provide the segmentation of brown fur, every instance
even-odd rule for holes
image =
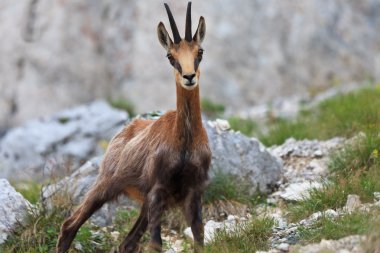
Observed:
[[[202,124],[199,97],[199,87],[198,82],[189,90],[184,84],[184,75],[194,73],[199,80],[200,71],[195,64],[200,46],[196,41],[190,42],[183,40],[178,44],[168,44],[168,50],[181,67],[182,73],[175,68],[177,103],[177,110],[168,112],[155,121],[138,119],[133,121],[112,139],[102,162],[97,180],[79,207],[62,225],[56,251],[60,253],[66,253],[80,226],[97,210],[106,202],[116,198],[122,193],[142,204],[140,215],[134,226],[120,246],[120,252],[138,252],[140,248],[138,242],[148,227],[150,229],[151,239],[149,246],[152,250],[161,251],[162,243],[160,232],[160,220],[164,211],[174,206],[181,206],[187,220],[192,229],[195,240],[195,253],[203,250],[203,227],[201,213],[201,196],[206,185],[211,156],[206,132]]]

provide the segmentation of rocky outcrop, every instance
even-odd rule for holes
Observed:
[[[309,196],[309,191],[313,188],[321,188],[323,183],[328,173],[328,163],[329,155],[344,144],[345,139],[337,137],[326,141],[310,140],[296,140],[292,138],[287,139],[284,144],[277,146],[270,147],[268,150],[275,156],[282,160],[284,165],[284,172],[279,184],[279,189],[269,197],[268,202],[276,201],[280,198],[291,201],[298,201]]]
[[[104,140],[108,141],[123,125],[127,121],[128,117],[127,113],[112,108],[105,102],[99,101],[86,105],[80,106],[60,112],[52,116],[30,121],[24,125],[10,130],[0,141],[0,177],[16,180],[29,179],[37,180],[41,179],[48,178],[52,175],[60,174],[73,168],[77,168],[84,162],[93,156],[102,154],[105,150],[98,142]]]
[[[229,126],[227,121],[218,120],[213,122],[208,121],[205,125],[209,139],[210,146],[212,151],[212,164],[211,177],[217,172],[228,174],[235,176],[237,179],[245,181],[252,185],[252,193],[257,191],[269,193],[268,192],[272,191],[275,185],[280,179],[282,175],[282,165],[281,160],[270,154],[264,146],[255,138],[248,138],[240,133],[229,130]]]
[[[133,1],[129,0],[99,1],[84,0],[78,1],[22,0],[3,0],[0,9],[0,33],[7,38],[0,44],[0,125],[12,124],[57,111],[70,105],[89,101],[94,98],[123,95],[132,101],[140,112],[157,108],[164,109],[173,108],[175,101],[174,80],[163,50],[157,41],[156,26],[160,20],[168,24],[166,14],[161,1]],[[376,80],[380,78],[379,53],[378,47],[380,36],[377,30],[380,25],[380,3],[376,0],[348,1],[343,0],[277,1],[240,0],[232,1],[209,0],[193,2],[193,27],[201,14],[206,18],[207,32],[204,44],[205,52],[201,79],[202,91],[204,95],[235,109],[264,103],[280,94],[287,96],[295,94],[315,93],[324,88],[342,83],[372,79]],[[171,1],[171,7],[183,35],[184,19],[186,5],[182,2]]]
[[[6,240],[8,236],[12,231],[18,224],[22,224],[24,217],[30,204],[27,200],[24,199],[22,195],[15,190],[9,183],[6,179],[0,179],[0,245]]]

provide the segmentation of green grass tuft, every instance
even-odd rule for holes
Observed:
[[[251,136],[258,132],[258,126],[253,120],[249,119],[245,119],[237,117],[230,117],[228,120],[229,123],[232,129],[236,131],[240,131],[243,134],[249,136]]]
[[[201,101],[201,106],[202,112],[203,112],[209,117],[213,119],[222,116],[225,110],[225,106],[221,104],[216,103],[207,98],[203,98]]]
[[[243,204],[253,205],[257,203],[261,200],[261,195],[256,195],[250,194],[252,187],[250,183],[239,180],[235,177],[231,175],[220,173],[222,172],[217,172],[212,180],[208,186],[204,195],[203,202],[206,204],[210,204],[216,202],[220,200],[225,201],[236,201]]]
[[[299,227],[299,231],[302,244],[303,243],[319,242],[323,239],[331,240],[335,240],[351,235],[365,234],[369,231],[370,225],[374,218],[374,214],[365,213],[361,212],[355,212],[353,213],[347,214],[334,219],[333,218],[323,217],[319,220],[310,228]]]
[[[327,139],[338,136],[347,137],[351,137],[360,131],[366,131],[372,129],[380,131],[380,90],[373,88],[365,88],[348,94],[344,94],[336,96],[321,102],[316,108],[305,110],[300,113],[295,120],[276,119],[271,125],[268,133],[264,135],[259,135],[259,139],[265,144],[269,146],[277,144],[281,144],[288,138],[293,137],[297,139]]]
[[[272,232],[272,227],[274,223],[273,219],[264,218],[262,219],[255,219],[243,224],[236,226],[232,231],[228,232],[224,229],[218,231],[214,239],[210,244],[205,246],[205,252],[208,253],[216,252],[223,253],[237,252],[242,253],[248,253],[255,252],[259,250],[267,250],[269,247],[269,238]]]
[[[112,107],[123,110],[127,112],[128,112],[129,116],[132,117],[136,116],[135,109],[135,107],[132,102],[129,101],[121,97],[117,98],[108,99],[109,104],[112,106]]]
[[[56,196],[54,200],[56,204],[55,207],[49,210],[43,204],[38,203],[31,209],[25,218],[25,223],[19,225],[8,238],[6,242],[0,246],[0,252],[9,253],[45,253],[54,252],[61,224],[62,224],[66,216],[72,211],[73,207],[70,200],[64,196]],[[91,231],[100,231],[98,227],[85,223],[78,232],[78,233],[73,243],[81,246],[82,250],[77,250],[72,247],[72,252],[93,252],[96,250],[105,252],[110,249],[108,234],[102,233],[93,234]]]
[[[42,187],[42,184],[36,182],[28,181],[21,181],[17,182],[12,182],[12,185],[15,189],[18,192],[26,199],[30,202],[30,203],[35,204],[39,201]]]

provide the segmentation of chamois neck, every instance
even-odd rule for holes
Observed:
[[[190,138],[194,138],[197,134],[202,128],[202,124],[200,104],[199,91],[199,85],[192,90],[187,90],[181,87],[181,85],[177,83],[176,86],[177,112],[176,121],[175,126],[176,124],[176,131],[180,136]]]

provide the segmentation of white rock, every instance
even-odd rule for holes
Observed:
[[[344,210],[350,212],[354,211],[361,206],[361,205],[360,197],[357,195],[352,194],[354,195],[348,195],[347,197],[347,201],[344,207]]]
[[[373,193],[375,202],[380,201],[380,192],[375,192]]]
[[[225,229],[229,232],[236,224],[236,222],[232,222],[228,220],[227,220],[223,222],[217,222],[212,220],[208,220],[210,221],[207,221],[204,227],[204,239],[205,245],[213,241],[216,232],[217,233],[220,229]],[[193,235],[190,227],[189,227],[184,230],[184,233],[188,238],[193,239]]]
[[[9,234],[16,227],[19,222],[23,223],[24,217],[27,212],[28,208],[31,208],[31,204],[19,193],[12,187],[6,179],[0,179],[0,244],[2,244],[7,238]]]
[[[290,246],[288,243],[282,243],[278,245],[277,244],[276,248],[282,251],[288,251]]]
[[[309,192],[311,189],[320,188],[324,185],[318,182],[303,182],[301,183],[295,183],[291,184],[285,188],[284,192],[280,194],[280,198],[281,197],[286,200],[295,201],[299,201],[309,197]]]

